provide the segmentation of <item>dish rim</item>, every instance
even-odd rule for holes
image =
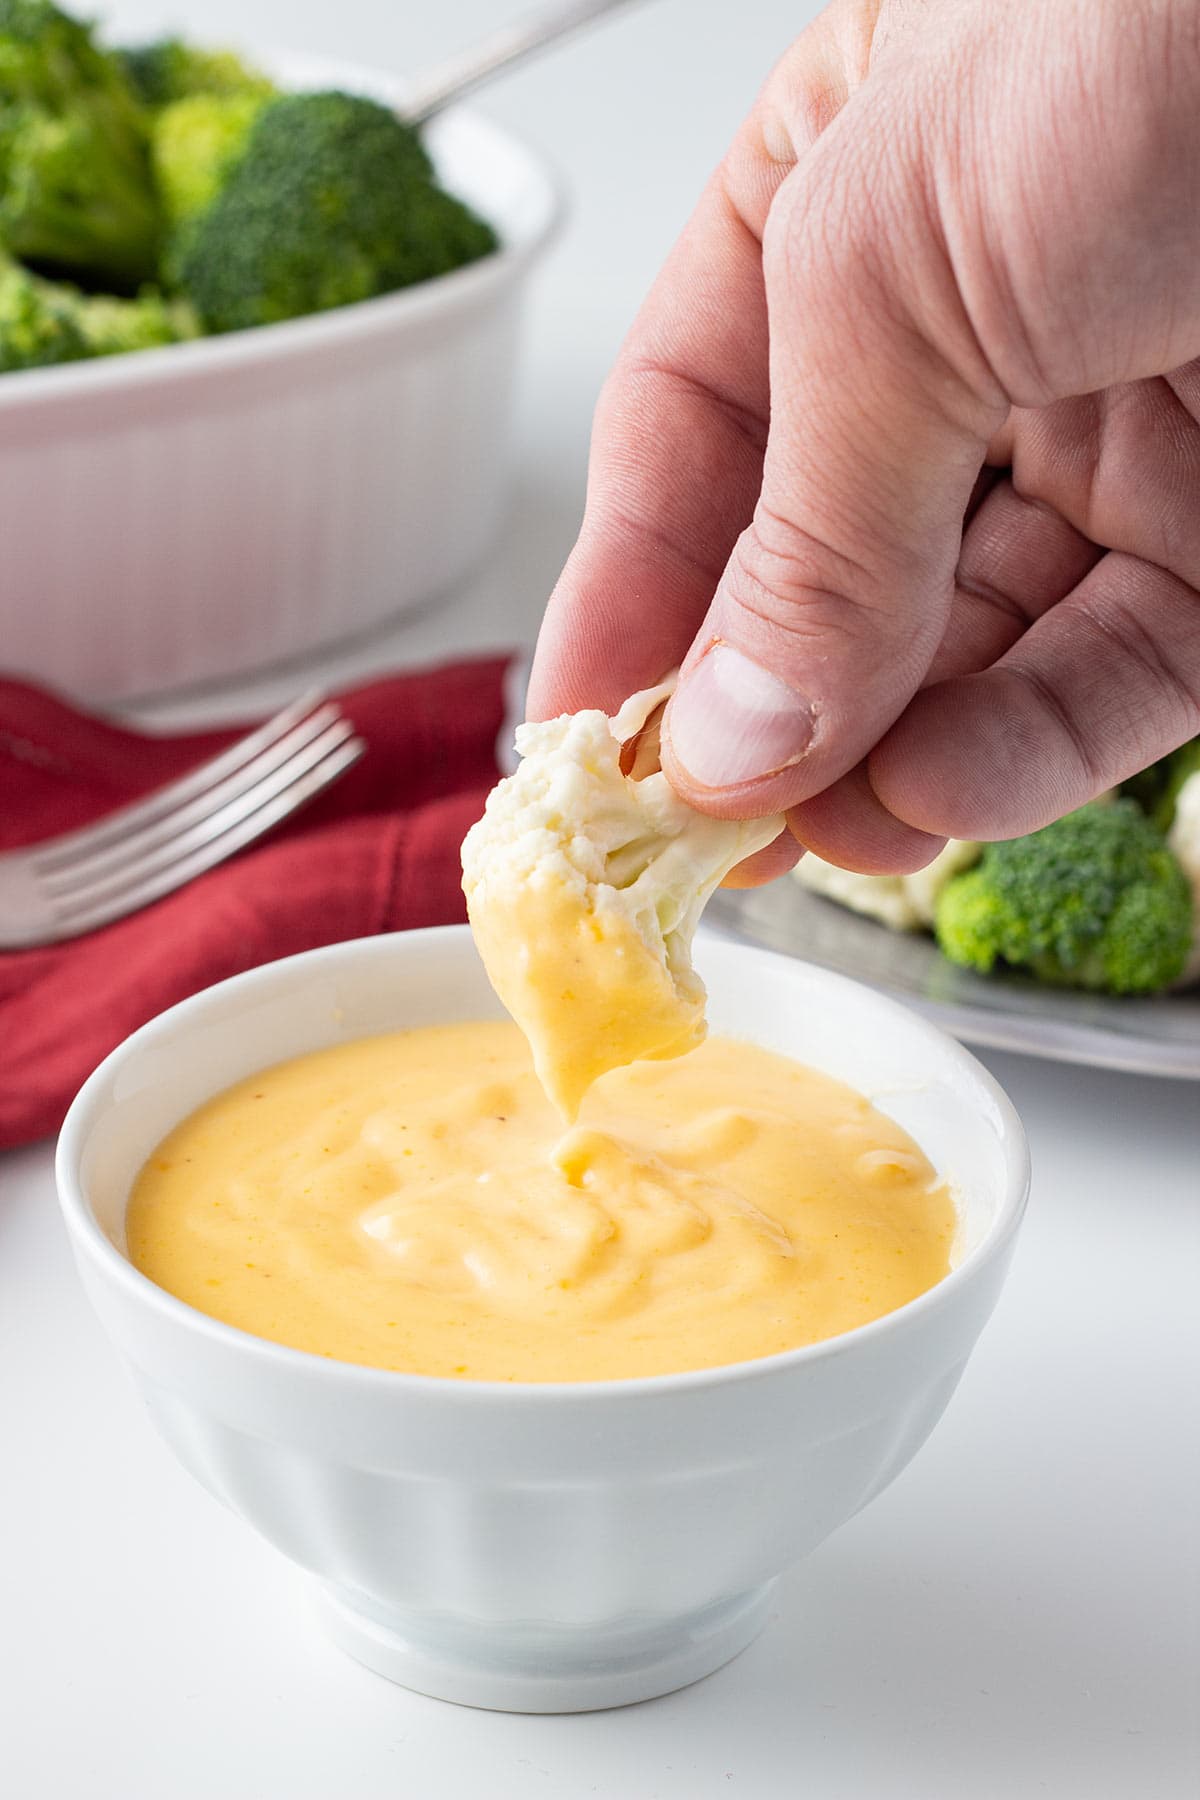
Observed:
[[[863,977],[860,983],[908,1008],[962,1042],[1072,1067],[1093,1068],[1156,1079],[1200,1082],[1200,1041],[1162,1037],[1062,1016],[1063,1001],[1069,1005],[1073,990],[1041,986],[1024,977],[997,972],[985,977],[944,964],[950,975],[987,983],[996,1003],[987,1006],[965,999],[927,997],[901,986]],[[710,905],[709,928],[727,940],[770,951],[790,962],[809,962],[809,958],[789,949],[769,921],[760,924],[754,913],[756,891],[720,890]],[[868,929],[903,947],[910,939],[933,946],[928,934],[897,931],[830,898],[793,884],[797,931],[802,930],[803,911],[813,905],[844,923],[847,937],[860,928]],[[1179,1002],[1200,1003],[1200,986],[1136,998],[1137,1005],[1171,1008]],[[1003,995],[1014,989],[1046,1006],[1028,1014],[1003,1003]],[[839,975],[845,970],[818,947],[812,965]],[[1126,1003],[1121,996],[1080,995],[1116,1009]]]

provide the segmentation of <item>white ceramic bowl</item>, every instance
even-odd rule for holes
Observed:
[[[204,1099],[258,1068],[305,1051],[388,1029],[495,1015],[498,1009],[465,926],[350,942],[269,965],[188,999],[134,1035],[87,1081],[64,1124],[57,1162],[62,1206],[84,1284],[166,1439],[195,1477],[316,1578],[326,1625],[346,1650],[393,1680],[454,1701],[510,1710],[577,1710],[644,1699],[698,1679],[738,1652],[763,1626],[775,1578],[892,1481],[939,1419],[1000,1290],[1026,1198],[1027,1162],[1023,1132],[1007,1099],[969,1053],[903,1008],[844,978],[742,945],[707,940],[700,956],[713,1026],[787,1052],[858,1087],[911,1132],[955,1185],[962,1223],[955,1270],[932,1290],[894,1313],[829,1342],[726,1368],[599,1384],[511,1385],[403,1375],[330,1361],[255,1338],[196,1313],[137,1273],[122,1253],[124,1208],[136,1171],[159,1139]]]
[[[523,289],[560,213],[556,186],[542,163],[507,133],[466,110],[436,120],[425,138],[443,180],[496,226],[502,250],[452,274],[376,300],[295,321],[130,355],[0,377],[0,642],[6,671],[45,680],[84,698],[107,699],[209,680],[294,656],[373,626],[452,586],[480,561],[497,528],[505,493],[509,414]],[[358,69],[282,58],[269,64],[285,86],[350,88],[396,103],[403,87]]]

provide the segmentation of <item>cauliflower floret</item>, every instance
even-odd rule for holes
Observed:
[[[1186,965],[1176,985],[1187,985],[1200,980],[1200,769],[1187,777],[1176,798],[1175,811],[1167,840],[1190,882],[1193,894],[1194,916],[1192,948]]]
[[[660,769],[636,779],[621,770],[622,745],[636,738],[671,689],[666,685],[633,697],[613,720],[596,709],[518,728],[520,764],[489,796],[484,816],[468,833],[463,846],[464,891],[478,948],[496,992],[529,1039],[540,1080],[565,1118],[572,1119],[590,1083],[607,1070],[638,1059],[677,1056],[703,1040],[704,987],[692,966],[690,944],[704,903],[734,865],[771,842],[785,826],[782,816],[750,821],[722,821],[699,814],[674,793]]]
[[[975,863],[980,857],[982,846],[975,841],[951,839],[931,862],[922,869],[900,877],[905,892],[917,915],[919,925],[927,928],[933,926],[938,898],[950,879]]]
[[[966,840],[950,840],[939,854],[923,869],[908,875],[863,875],[824,861],[810,852],[804,855],[794,871],[796,878],[808,889],[899,931],[915,931],[932,927],[939,893],[950,879],[979,859],[980,845]]]

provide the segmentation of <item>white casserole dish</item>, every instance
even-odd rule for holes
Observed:
[[[0,376],[0,667],[95,701],[148,693],[248,671],[367,629],[455,585],[481,560],[497,528],[505,494],[507,436],[521,306],[528,275],[560,217],[557,187],[542,162],[504,131],[468,111],[455,110],[431,124],[425,138],[442,180],[496,226],[501,252],[442,278],[376,300],[283,324],[87,363]],[[263,60],[283,86],[347,88],[398,104],[403,84],[340,65],[286,58]]]
[[[209,989],[144,1027],[109,1057],[83,1088],[62,1128],[57,1167],[62,1208],[83,1282],[161,1432],[193,1475],[312,1575],[326,1627],[348,1652],[389,1678],[449,1700],[519,1712],[579,1710],[641,1700],[698,1679],[738,1653],[765,1624],[777,1577],[883,1489],[904,1467],[944,1411],[1006,1274],[1029,1183],[1024,1134],[1003,1092],[964,1049],[895,1003],[844,978],[745,946],[709,939],[697,947],[714,1029],[748,1037],[852,1083],[906,1127],[952,1181],[962,1224],[952,1273],[915,1301],[860,1329],[816,1345],[740,1365],[644,1379],[570,1384],[505,1384],[404,1375],[327,1360],[233,1330],[177,1301],[133,1268],[122,1252],[124,1211],[135,1175],[160,1138],[204,1100],[252,1071],[302,1052],[384,1030],[499,1013],[466,926],[348,942],[269,965]]]

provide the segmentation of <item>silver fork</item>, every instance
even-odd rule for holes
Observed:
[[[139,910],[232,855],[329,786],[360,757],[366,746],[335,705],[309,693],[185,776],[79,830],[0,856],[0,948],[13,949],[48,944],[78,936]]]

